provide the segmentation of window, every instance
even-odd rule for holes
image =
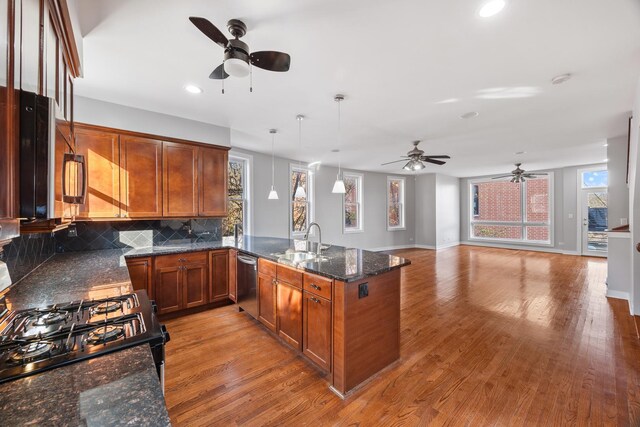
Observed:
[[[470,238],[474,239],[507,241],[540,244],[551,244],[552,174],[529,180],[521,183],[513,183],[509,181],[475,181],[470,184],[471,205],[470,214]]]
[[[312,175],[308,169],[300,166],[290,166],[290,201],[291,235],[301,235],[305,233],[309,224],[312,222],[313,214],[312,204],[313,194]],[[304,189],[304,196],[295,197],[299,187]]]
[[[581,173],[582,180],[581,181],[581,189],[592,188],[599,188],[608,187],[608,170],[591,170],[589,171],[585,171]]]
[[[242,225],[242,229],[244,233],[248,233],[248,217],[247,213],[248,197],[248,169],[248,159],[230,156],[228,164],[228,187],[227,191],[228,209],[228,214],[223,223],[223,237],[234,235],[234,225],[238,223]]]
[[[343,206],[344,210],[343,215],[343,233],[362,232],[363,230],[363,210],[362,206],[363,194],[363,175],[351,173],[344,173],[343,178],[346,191],[343,198]]]
[[[405,186],[405,178],[389,177],[387,179],[387,230],[405,230],[404,190]]]

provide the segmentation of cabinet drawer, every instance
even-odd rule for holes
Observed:
[[[261,273],[274,277],[276,277],[276,263],[267,260],[262,258],[259,258],[258,263],[258,271]]]
[[[332,296],[332,280],[325,277],[309,273],[304,273],[303,284],[304,290],[330,300]]]
[[[281,265],[277,265],[277,280],[291,285],[300,289],[302,289],[302,278],[303,274],[301,271],[288,267]]]
[[[194,253],[185,253],[170,255],[164,255],[156,256],[155,260],[155,264],[156,268],[179,265],[183,263],[207,263],[208,259],[208,252],[196,252]]]

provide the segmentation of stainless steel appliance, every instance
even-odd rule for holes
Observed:
[[[97,300],[85,300],[26,310],[10,311],[0,302],[0,383],[12,380],[80,361],[138,345],[149,345],[163,389],[164,389],[164,366],[165,358],[164,345],[170,338],[166,328],[158,322],[155,312],[155,304],[149,300],[145,291],[136,291],[135,293]]]
[[[238,254],[237,259],[237,302],[240,308],[245,311],[256,319],[258,315],[257,298],[257,258],[250,256]]]

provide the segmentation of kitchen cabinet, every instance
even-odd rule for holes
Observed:
[[[181,217],[185,218],[198,216],[198,147],[194,145],[178,143],[163,142],[163,216],[168,217]]]
[[[229,255],[228,250],[220,250],[218,251],[211,251],[209,254],[209,271],[210,275],[209,282],[209,302],[213,302],[225,300],[229,298],[229,286],[228,282],[229,272]]]
[[[79,207],[78,218],[84,219],[93,218],[121,218],[120,201],[120,170],[119,163],[120,159],[119,140],[118,135],[114,133],[82,127],[76,127],[76,153],[84,156],[87,170],[87,186],[85,203]]]
[[[137,218],[156,217],[162,217],[162,141],[129,135],[120,135],[120,156],[119,165],[120,179],[121,217]]]
[[[302,334],[302,290],[283,282],[277,281],[277,333],[284,341],[292,347],[300,351],[302,350],[302,343],[303,339]]]
[[[258,320],[266,326],[271,331],[276,332],[276,296],[276,289],[277,290],[275,274],[275,266],[273,266],[273,275],[269,274],[272,263],[263,259],[258,259],[258,287],[257,291],[258,307]]]
[[[199,159],[199,197],[198,212],[200,216],[215,217],[227,216],[227,180],[228,154],[226,150],[215,148],[200,147],[198,155]]]
[[[237,303],[237,250],[233,249],[229,249],[229,258],[228,281],[228,298],[235,303]]]
[[[73,153],[73,146],[69,124],[63,121],[57,121],[55,132],[55,157],[54,178],[55,182],[54,189],[54,218],[60,218],[63,222],[69,222],[75,216],[78,206],[64,201],[63,194],[63,190],[68,194],[75,194],[75,188],[77,190],[79,173],[77,169],[73,169],[70,164],[66,173],[66,182],[64,182],[65,189],[63,189],[63,177],[64,158],[65,154]]]
[[[208,262],[207,252],[199,252],[175,255],[169,255],[157,256],[155,260],[153,290],[154,298],[158,306],[158,314],[164,314],[195,307],[207,304]]]
[[[152,290],[151,286],[152,280],[152,270],[151,266],[152,262],[151,257],[146,257],[142,258],[137,258],[127,259],[126,262],[132,286],[134,290],[145,290],[150,297],[152,297]]]
[[[303,304],[303,335],[302,340],[303,344],[302,353],[324,370],[330,371],[331,365],[331,326],[332,312],[331,301],[305,290]]]

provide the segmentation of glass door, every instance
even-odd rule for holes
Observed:
[[[582,229],[582,254],[593,256],[607,256],[608,237],[606,230],[608,226],[608,202],[607,189],[594,191],[588,190],[583,190]]]

